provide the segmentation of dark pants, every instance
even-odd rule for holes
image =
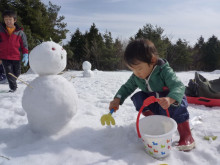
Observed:
[[[16,78],[8,74],[11,73],[18,78],[21,73],[21,62],[16,60],[2,60],[3,65],[5,69],[7,80],[8,78],[9,88],[12,90],[16,90],[17,87]]]
[[[182,123],[189,119],[189,114],[187,109],[188,103],[185,96],[184,97],[180,105],[179,106],[175,106],[171,105],[168,109],[169,113],[170,113],[170,117],[174,119],[177,123]],[[150,93],[146,93],[142,91],[135,93],[131,98],[135,106],[137,111],[139,111],[142,105],[144,100],[150,96],[155,96],[156,98],[156,93],[154,92]],[[153,112],[154,114],[158,115],[162,115],[167,116],[166,111],[156,102],[149,105],[150,106],[145,107],[143,111],[149,110]],[[159,92],[159,97],[166,97],[168,93],[169,92],[165,91],[163,92]]]
[[[5,77],[5,73],[4,68],[2,64],[0,64],[0,76]]]

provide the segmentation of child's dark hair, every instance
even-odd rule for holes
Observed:
[[[138,40],[131,41],[126,48],[124,55],[124,59],[127,64],[127,65],[132,66],[130,65],[135,65],[137,64],[137,60],[140,61],[145,62],[149,64],[153,63],[152,62],[152,57],[154,56],[158,58],[158,53],[156,48],[153,43],[149,40],[145,39],[136,39]]]
[[[12,17],[15,19],[13,20],[17,20],[17,13],[15,11],[9,10],[5,10],[2,15],[2,19],[3,18],[6,16]]]

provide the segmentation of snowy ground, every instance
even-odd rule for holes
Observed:
[[[63,76],[75,86],[79,99],[79,103],[78,112],[71,121],[65,128],[55,135],[48,137],[32,133],[29,127],[26,115],[21,103],[23,92],[27,85],[20,82],[18,84],[18,89],[16,93],[6,93],[2,91],[8,91],[8,84],[0,84],[0,121],[0,164],[25,165],[105,165],[157,165],[161,164],[176,165],[215,165],[220,164],[220,107],[209,108],[201,105],[189,105],[190,119],[193,128],[192,132],[196,142],[196,149],[190,152],[182,152],[173,147],[169,156],[163,160],[157,160],[146,154],[142,142],[138,137],[136,133],[135,125],[137,114],[129,97],[120,108],[120,110],[113,114],[116,122],[116,126],[109,127],[100,125],[100,117],[108,112],[109,103],[118,89],[127,79],[131,73],[127,71],[113,72],[108,72],[96,71],[94,78],[86,78],[82,77],[82,71],[70,71],[60,75]],[[176,74],[187,86],[189,79],[194,78],[194,71],[189,72],[180,72]],[[198,72],[210,80],[219,78],[220,70],[210,73]],[[32,74],[24,74],[19,77],[28,82],[32,81],[37,75]],[[204,135],[214,135],[219,137],[213,141],[203,140]],[[173,141],[177,141],[179,137],[177,131],[173,137]]]

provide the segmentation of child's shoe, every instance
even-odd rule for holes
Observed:
[[[189,126],[189,122],[188,120],[182,123],[178,124],[178,129],[177,127],[180,137],[180,139],[177,145],[177,148],[182,151],[189,151],[193,149],[194,147],[195,149],[195,142],[192,136],[191,131]]]
[[[4,84],[7,83],[7,79],[5,75],[0,75],[0,84]]]
[[[17,90],[15,89],[11,89],[7,92],[13,93]]]

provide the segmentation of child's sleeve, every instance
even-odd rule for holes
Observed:
[[[119,98],[120,100],[120,105],[122,105],[125,99],[134,92],[137,88],[137,86],[134,79],[134,75],[132,73],[132,75],[125,84],[123,84],[114,97],[115,98]]]
[[[184,85],[179,79],[176,75],[172,68],[170,67],[164,67],[161,74],[164,80],[167,87],[168,87],[170,92],[168,92],[170,93],[166,96],[172,98],[178,102],[180,104],[182,101],[185,91],[185,87]]]
[[[21,47],[22,54],[28,54],[28,45],[27,38],[24,32],[22,31],[20,43]]]

